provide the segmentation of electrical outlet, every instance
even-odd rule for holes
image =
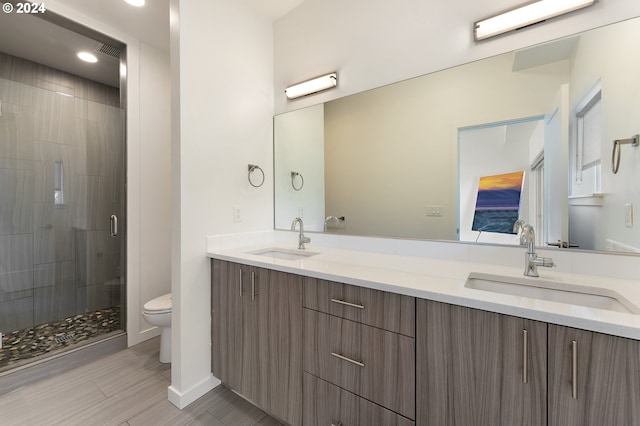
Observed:
[[[442,217],[443,215],[443,207],[440,205],[430,205],[426,206],[426,216],[431,217]]]
[[[240,206],[236,205],[233,208],[233,219],[235,223],[239,223],[242,222],[242,218]]]
[[[629,228],[633,228],[633,204],[629,203],[625,203],[627,204],[624,204],[625,210],[625,226]]]

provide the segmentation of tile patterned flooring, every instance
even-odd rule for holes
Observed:
[[[217,387],[181,411],[167,401],[167,388],[170,384],[170,366],[158,362],[159,339],[155,338],[135,346],[81,366],[62,374],[24,387],[0,397],[0,424],[39,426],[62,425],[66,426],[79,425],[147,426],[166,425],[257,426],[284,426],[222,385]]]
[[[12,332],[2,336],[2,348],[0,348],[0,372],[19,364],[25,364],[21,361],[42,356],[101,335],[110,333],[120,329],[120,307],[116,306],[82,314],[56,321]]]

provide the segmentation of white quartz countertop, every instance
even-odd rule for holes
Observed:
[[[525,297],[468,288],[464,286],[470,274],[484,274],[528,280],[535,284],[536,280],[556,283],[561,286],[569,284],[611,293],[615,292],[636,307],[640,307],[640,282],[636,281],[577,274],[556,271],[552,268],[538,267],[539,278],[523,277],[525,249],[522,250],[522,263],[509,267],[460,261],[456,261],[310,246],[305,251],[318,254],[300,259],[290,260],[250,253],[270,248],[297,250],[289,244],[272,243],[264,245],[254,245],[241,248],[221,250],[209,249],[208,257],[317,278],[417,297],[557,324],[640,340],[640,315]]]

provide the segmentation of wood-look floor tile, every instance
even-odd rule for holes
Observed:
[[[118,369],[114,371],[110,371],[94,379],[94,382],[103,393],[108,397],[113,396],[125,389],[129,388],[152,377],[166,381],[166,387],[170,386],[170,381],[165,378],[156,371],[147,369],[137,357],[131,357],[127,362],[121,363]]]
[[[221,421],[224,425],[231,426],[251,426],[259,420],[266,414],[263,411],[233,393],[233,392],[229,391],[221,396],[221,401],[217,401],[209,407],[208,411]]]
[[[76,425],[81,426],[92,425],[112,425],[116,426],[134,416],[146,408],[145,402],[161,393],[166,396],[166,382],[155,377],[151,377],[119,393],[73,415],[65,418],[60,424],[66,426],[71,426]]]
[[[38,426],[61,425],[65,426],[82,425],[142,426],[157,425],[183,426],[190,425],[235,426],[281,426],[283,425],[224,386],[218,386],[182,410],[178,409],[167,400],[167,388],[170,383],[170,366],[159,362],[157,358],[157,341],[115,353],[44,380],[0,396],[0,424]]]
[[[176,424],[175,420],[180,416],[181,411],[167,400],[166,393],[162,398],[161,396],[157,402],[128,419],[129,426],[139,426]]]
[[[225,426],[225,424],[221,422],[215,417],[211,414],[206,411],[201,414],[196,418],[189,423],[188,422],[188,426]]]
[[[7,409],[2,411],[2,421],[9,425],[51,425],[59,423],[65,418],[69,416],[94,406],[106,400],[104,396],[95,385],[89,383],[80,386],[73,392],[61,392],[54,385],[48,394],[35,399],[27,399],[24,405],[15,405]]]

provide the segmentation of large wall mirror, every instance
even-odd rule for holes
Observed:
[[[275,229],[290,229],[292,218],[302,216],[307,230],[342,234],[506,244],[519,243],[509,226],[496,226],[503,211],[492,212],[479,223],[480,213],[485,214],[484,194],[506,194],[500,177],[513,175],[524,176],[516,186],[517,197],[491,207],[495,210],[508,210],[509,220],[522,219],[536,228],[537,245],[603,251],[640,252],[640,216],[634,217],[634,209],[640,213],[640,148],[627,144],[621,145],[618,173],[611,171],[613,141],[632,137],[640,132],[640,17],[534,46],[276,116],[274,120]]]

